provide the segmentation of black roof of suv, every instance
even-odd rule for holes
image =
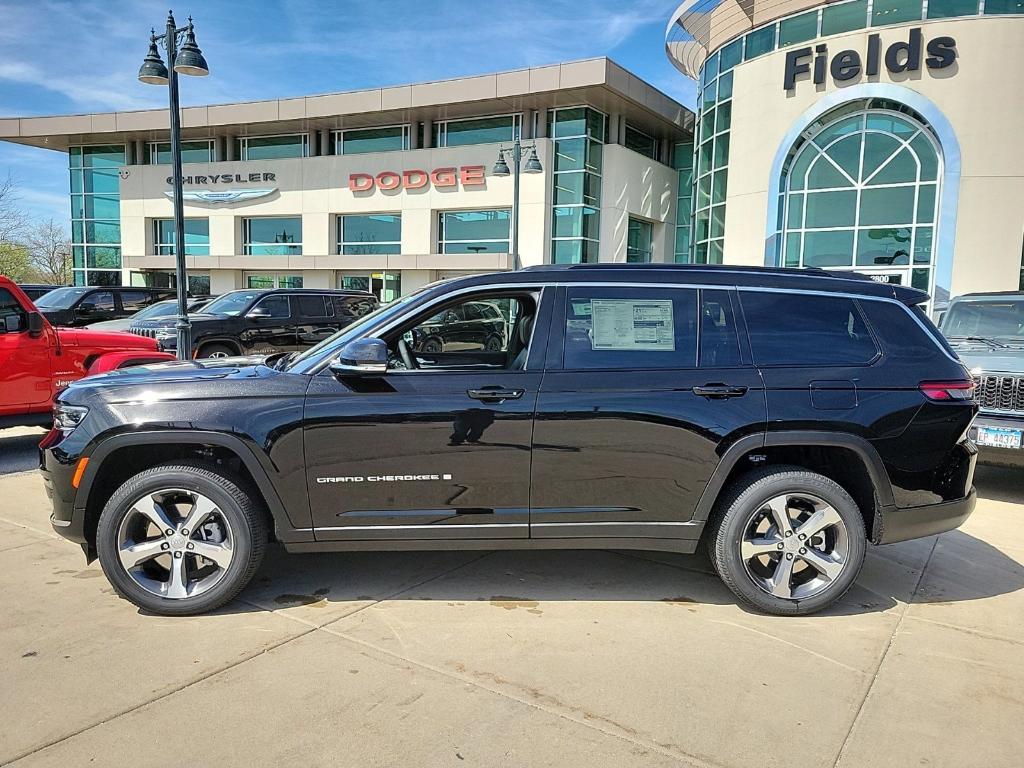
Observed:
[[[99,558],[116,592],[149,611],[174,615],[207,611],[232,599],[253,574],[270,533],[290,551],[574,548],[651,549],[691,554],[703,541],[717,573],[741,601],[771,614],[808,614],[840,600],[859,574],[868,546],[935,534],[958,526],[973,511],[976,446],[965,435],[977,410],[970,376],[920,309],[925,293],[847,274],[718,266],[602,265],[540,268],[459,278],[426,286],[345,327],[304,352],[256,359],[202,360],[133,369],[74,383],[58,399],[55,430],[44,444],[42,470],[53,495],[53,528]],[[272,337],[276,325],[256,323],[250,332]]]

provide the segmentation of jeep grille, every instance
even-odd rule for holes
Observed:
[[[976,399],[983,410],[1012,412],[1024,413],[1024,376],[1006,375],[987,375],[983,374],[975,376],[976,386]]]
[[[136,327],[132,326],[128,329],[130,333],[150,338],[156,338],[157,334],[156,329]]]

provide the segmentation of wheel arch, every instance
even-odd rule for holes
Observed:
[[[235,338],[230,336],[216,335],[212,335],[207,337],[203,337],[193,340],[194,355],[197,355],[202,348],[211,344],[221,344],[233,350],[236,355],[242,355],[243,351],[240,342]]]
[[[861,510],[869,537],[876,544],[881,531],[880,513],[883,508],[894,506],[892,486],[883,462],[875,448],[865,439],[857,435],[811,430],[793,430],[746,436],[736,441],[726,450],[700,498],[692,520],[705,523],[712,513],[719,496],[728,485],[749,471],[774,464],[796,465],[826,475],[840,484],[854,499]]]
[[[100,512],[114,490],[135,474],[156,464],[183,459],[199,459],[215,467],[237,461],[231,468],[241,480],[259,494],[269,515],[268,527],[279,541],[308,540],[307,529],[296,528],[267,472],[249,447],[238,437],[217,432],[169,430],[115,435],[102,441],[91,451],[75,497],[75,511],[83,516],[83,533],[87,543],[87,555],[91,558],[95,553],[95,532]]]

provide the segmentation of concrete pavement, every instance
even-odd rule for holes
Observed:
[[[979,471],[980,507],[961,531],[870,551],[864,574],[842,603],[826,614],[802,618],[771,618],[742,610],[699,557],[613,552],[379,553],[291,556],[275,550],[242,598],[213,616],[179,619],[146,616],[113,594],[97,564],[86,567],[79,549],[51,534],[40,478],[30,472],[0,478],[0,670],[0,765],[41,766],[130,763],[138,766],[198,765],[609,766],[1019,766],[1024,749],[1024,543],[1024,485],[1013,471]]]

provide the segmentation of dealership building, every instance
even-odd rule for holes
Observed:
[[[496,167],[500,151],[519,139],[525,147],[519,207],[519,264],[688,260],[694,113],[608,59],[600,58],[473,77],[324,95],[182,109],[185,250],[192,293],[275,286],[367,288],[386,301],[435,280],[466,273],[509,269],[516,265],[511,246],[514,178]],[[69,165],[74,273],[76,284],[171,286],[174,281],[174,231],[167,109],[48,117],[0,118],[0,139],[66,153]]]
[[[965,292],[1024,289],[1024,66],[1024,0],[847,0],[825,3],[802,0],[691,0],[680,6],[669,21],[666,40],[667,55],[681,72],[697,81],[698,93],[693,163],[692,257],[696,262],[812,267],[865,272],[880,280],[928,289],[937,304]]]

